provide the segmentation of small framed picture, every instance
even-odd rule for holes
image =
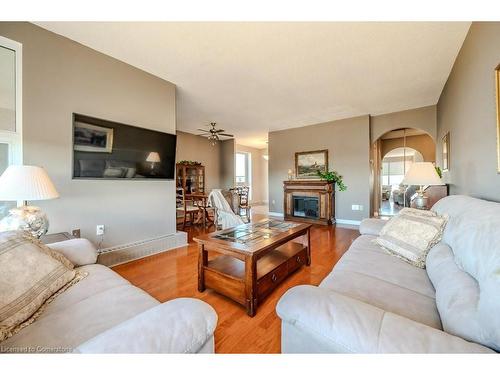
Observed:
[[[73,131],[74,133],[74,150],[78,151],[89,152],[112,153],[113,147],[113,128],[98,126],[81,122],[75,122]]]
[[[295,153],[295,166],[296,178],[301,179],[319,179],[319,176],[317,174],[318,171],[324,172],[328,171],[328,150],[320,150],[316,151],[299,152]]]
[[[449,170],[450,162],[450,133],[448,132],[443,136],[442,141],[442,165],[443,171],[447,171]]]

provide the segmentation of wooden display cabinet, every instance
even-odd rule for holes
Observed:
[[[205,194],[205,167],[202,165],[198,165],[186,163],[176,163],[176,183],[177,187],[182,187],[184,190],[186,195],[195,194]]]

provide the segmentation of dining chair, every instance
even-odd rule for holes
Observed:
[[[251,222],[251,207],[249,203],[249,189],[251,189],[247,186],[240,186],[233,188],[236,193],[237,193],[238,197],[238,201],[237,214],[240,216],[245,218],[247,222]]]
[[[181,186],[176,189],[176,210],[177,214],[181,214],[183,218],[182,230],[186,227],[188,216],[191,225],[194,224],[194,219],[196,214],[200,213],[200,208],[194,205],[192,201],[186,199],[185,191]]]

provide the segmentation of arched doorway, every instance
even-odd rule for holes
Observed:
[[[381,216],[391,216],[397,214],[402,207],[409,206],[407,202],[410,197],[411,191],[408,192],[404,187],[400,186],[405,175],[412,163],[424,161],[422,153],[415,149],[408,147],[397,147],[386,153],[381,160],[382,168],[381,177],[380,181],[382,194],[381,199],[381,204],[379,212]]]
[[[435,162],[435,142],[432,137],[425,132],[421,130],[410,128],[400,128],[402,129],[391,130],[384,134],[372,144],[373,176],[373,194],[372,198],[373,206],[373,216],[391,216],[397,213],[402,207],[409,206],[411,197],[413,196],[415,187],[401,185],[404,176],[413,162],[427,161],[431,162]]]

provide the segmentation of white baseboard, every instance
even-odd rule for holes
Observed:
[[[358,226],[360,225],[361,221],[354,220],[340,219],[336,219],[336,223],[339,224],[349,225]]]
[[[101,249],[99,253],[98,263],[105,265],[109,267],[135,260],[187,245],[187,233],[185,232],[178,231],[175,233],[161,236],[132,243]]]
[[[361,222],[362,221],[343,219],[336,219],[336,223],[342,225],[344,225],[359,226]],[[271,212],[272,211],[268,212],[269,217],[270,216],[279,217],[284,217],[284,215],[283,213],[275,212]]]

